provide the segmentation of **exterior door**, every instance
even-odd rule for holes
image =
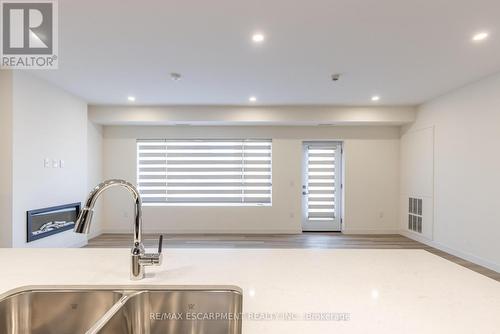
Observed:
[[[342,142],[325,142],[303,142],[303,184],[302,188],[303,202],[303,213],[302,226],[304,231],[341,231],[341,209],[342,187],[341,167],[342,167]]]

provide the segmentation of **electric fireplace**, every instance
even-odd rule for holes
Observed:
[[[81,207],[81,203],[74,203],[70,204],[41,209],[33,210],[27,212],[27,242],[29,242],[50,236],[73,228],[79,213]]]

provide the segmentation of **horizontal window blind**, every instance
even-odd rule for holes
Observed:
[[[334,143],[319,143],[307,145],[307,201],[307,218],[310,220],[334,220],[336,216],[336,209],[335,205],[336,201],[336,152],[339,147]]]
[[[264,205],[271,204],[272,190],[272,179],[271,162],[272,144],[271,140],[137,140],[137,162],[138,188],[145,205]]]

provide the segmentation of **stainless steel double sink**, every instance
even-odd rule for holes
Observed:
[[[242,293],[238,287],[123,287],[32,287],[19,290],[0,300],[0,334],[75,334],[84,333],[117,334],[182,333],[199,334],[203,333],[218,334],[241,334]]]

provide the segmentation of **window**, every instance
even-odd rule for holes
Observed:
[[[138,188],[142,197],[144,205],[168,205],[233,206],[258,205],[271,205],[272,191],[271,152],[272,144],[271,140],[137,140],[137,176]]]

